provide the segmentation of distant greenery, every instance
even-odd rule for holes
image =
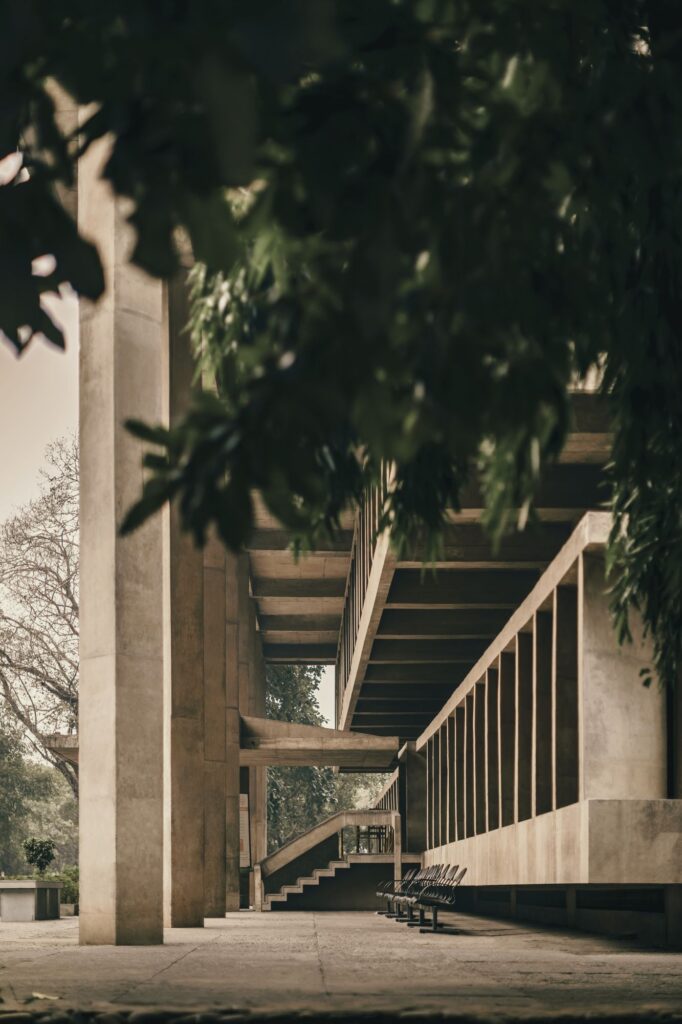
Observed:
[[[268,785],[267,803],[268,823],[268,852],[275,850],[336,811],[370,804],[383,785],[383,776],[339,775],[330,767],[271,767],[267,769]],[[323,669],[319,666],[269,665],[267,671],[266,713],[269,718],[311,725],[324,725],[325,721],[320,711],[318,693]]]
[[[0,870],[11,873],[26,867],[21,844],[27,836],[32,801],[46,801],[52,791],[47,771],[27,760],[22,748],[21,732],[0,714]]]
[[[55,864],[60,868],[77,860],[78,848],[77,805],[64,780],[55,770],[30,761],[24,750],[21,731],[0,713],[0,871],[13,875],[26,869],[23,842],[33,835],[51,836],[57,844]]]
[[[126,522],[131,529],[171,497],[180,501],[184,525],[201,539],[213,521],[229,545],[239,547],[252,532],[254,488],[304,545],[317,543],[388,459],[396,462],[396,486],[382,510],[400,545],[424,530],[435,548],[446,507],[456,508],[467,480],[480,480],[493,537],[527,522],[543,468],[558,457],[571,426],[569,389],[599,372],[614,431],[610,495],[616,519],[610,551],[617,626],[625,636],[629,609],[639,608],[654,635],[656,667],[664,682],[673,683],[682,662],[682,540],[680,268],[682,264],[682,27],[678,0],[339,0],[221,0],[163,5],[147,0],[29,0],[6,5],[0,50],[6,85],[0,117],[0,157],[21,141],[31,180],[0,188],[0,324],[18,349],[38,330],[60,344],[60,334],[40,307],[40,295],[66,281],[91,298],[103,289],[100,262],[56,202],[55,185],[72,185],[75,153],[106,137],[113,148],[103,173],[116,192],[131,199],[135,263],[164,277],[177,269],[178,228],[206,269],[196,271],[192,324],[218,385],[172,430],[133,428],[156,447],[143,499]],[[79,137],[65,138],[56,125],[48,79],[55,80],[88,110]],[[31,275],[31,260],[53,252],[57,268],[46,278]]]

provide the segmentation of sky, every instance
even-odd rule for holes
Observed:
[[[0,507],[0,520],[4,520],[17,507],[37,494],[39,471],[44,464],[45,447],[54,439],[76,431],[78,420],[78,367],[77,304],[74,296],[53,303],[49,308],[66,332],[66,351],[62,352],[46,342],[36,338],[19,358],[4,337],[0,336]]]
[[[62,352],[37,338],[18,359],[7,341],[0,337],[0,474],[0,521],[6,519],[16,509],[38,493],[39,471],[44,465],[45,446],[58,437],[76,432],[78,423],[78,357],[77,302],[71,295],[53,304],[50,309],[65,331],[66,351]],[[319,694],[321,711],[330,726],[334,724],[334,669],[328,666],[324,672]]]

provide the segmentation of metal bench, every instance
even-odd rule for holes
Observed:
[[[423,890],[416,901],[416,905],[419,911],[419,921],[414,923],[419,926],[420,932],[428,932],[436,934],[457,934],[456,930],[449,929],[438,921],[438,910],[449,911],[453,909],[456,901],[456,891],[466,874],[467,868],[463,867],[459,872],[436,884]],[[430,911],[431,915],[431,921],[430,926],[426,926],[425,914]]]

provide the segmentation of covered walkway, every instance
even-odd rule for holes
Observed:
[[[205,929],[168,930],[164,947],[79,947],[76,920],[0,925],[0,1017],[15,1010],[57,1013],[68,1007],[110,1009],[171,1007],[176,1011],[218,1008],[284,1013],[288,1010],[363,1013],[370,1011],[442,1013],[490,1017],[543,1019],[551,1013],[629,1015],[655,1009],[682,1014],[682,955],[648,949],[623,938],[612,939],[457,914],[461,935],[423,936],[370,913],[306,913],[278,915],[243,912],[207,922]],[[33,993],[60,997],[56,1000],[31,999]]]

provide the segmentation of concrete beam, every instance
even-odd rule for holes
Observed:
[[[290,579],[259,577],[252,579],[252,593],[257,599],[268,598],[318,599],[343,598],[345,593],[345,578],[341,577],[333,578],[296,578]]]
[[[408,639],[404,640],[394,639],[390,640],[378,639],[373,644],[369,661],[374,665],[392,663],[403,664],[407,662],[457,664],[472,663],[477,660],[489,644],[489,639],[421,640]]]
[[[301,644],[264,644],[264,655],[266,662],[277,663],[328,664],[334,664],[337,650],[335,643],[305,643]]]
[[[379,770],[388,770],[395,762],[399,749],[398,737],[376,737],[356,734],[349,732],[249,716],[241,716],[241,743],[240,762],[242,766],[269,765],[327,765]]]
[[[352,720],[353,714],[368,664],[371,659],[375,638],[395,569],[395,558],[391,550],[389,534],[386,530],[376,541],[374,545],[371,564],[353,647],[353,651],[341,701],[341,706],[337,708],[338,726],[343,730]]]
[[[247,545],[248,551],[272,551],[276,552],[289,550],[292,542],[292,536],[289,531],[282,529],[256,529]],[[352,530],[339,530],[334,536],[320,540],[315,551],[315,555],[323,555],[327,553],[350,552],[351,548],[353,535]]]
[[[539,578],[538,570],[485,570],[471,571],[449,568],[432,572],[415,569],[401,569],[394,574],[386,603],[386,609],[440,609],[497,608],[514,609],[528,594]]]
[[[460,525],[448,525],[444,531],[442,551],[436,561],[430,563],[434,569],[451,568],[454,561],[460,569],[530,569],[543,570],[566,542],[571,532],[571,526],[564,523],[543,523],[522,533],[509,536],[495,549],[482,526],[477,523],[468,523]],[[409,559],[402,558],[398,564],[398,568],[422,569],[429,553],[425,545],[417,544]]]
[[[492,638],[498,633],[509,617],[509,613],[503,609],[488,609],[469,608],[454,610],[401,610],[385,609],[382,615],[376,638],[406,640],[424,637],[445,639],[460,638]]]

